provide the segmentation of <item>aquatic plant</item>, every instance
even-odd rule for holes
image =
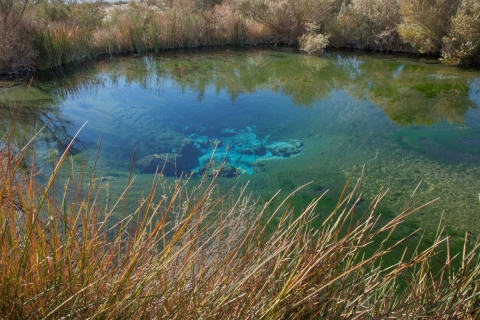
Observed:
[[[37,68],[44,69],[52,67],[64,65],[74,61],[82,60],[93,55],[91,41],[91,35],[88,30],[82,30],[76,25],[59,24],[54,26],[50,26],[44,29],[37,29],[34,33],[34,46],[38,51],[38,55],[36,63]]]
[[[383,264],[384,256],[409,237],[402,238],[390,245],[388,241],[405,218],[419,209],[408,201],[403,211],[385,224],[380,224],[375,211],[386,192],[381,190],[364,212],[356,212],[361,195],[362,175],[356,182],[350,177],[332,213],[316,212],[322,197],[316,198],[296,215],[289,204],[296,190],[274,209],[268,204],[258,209],[246,186],[220,193],[215,185],[215,177],[189,181],[187,176],[167,185],[161,174],[153,175],[151,188],[143,195],[135,212],[127,212],[124,207],[134,176],[130,179],[120,199],[108,199],[108,186],[95,178],[95,171],[76,170],[72,161],[72,176],[64,179],[57,178],[61,169],[68,161],[69,144],[60,157],[50,178],[43,186],[34,178],[40,168],[25,157],[33,139],[24,148],[16,147],[6,133],[0,153],[0,315],[4,318],[129,318],[133,317],[230,319],[339,318],[391,317],[396,318],[422,317],[477,318],[480,314],[480,268],[478,252],[480,241],[468,246],[470,239],[466,234],[463,252],[450,252],[449,239],[439,228],[432,246],[424,250],[406,250],[392,266]],[[313,228],[311,224],[320,219],[320,228]],[[438,272],[432,267],[441,264]]]

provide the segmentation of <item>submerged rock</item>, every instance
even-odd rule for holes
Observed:
[[[159,173],[163,169],[163,174],[167,176],[178,176],[184,173],[188,173],[199,165],[199,158],[202,154],[200,148],[207,143],[205,143],[205,137],[202,137],[202,140],[197,141],[190,138],[185,138],[178,134],[168,131],[157,137],[157,145],[153,151],[158,153],[148,155],[136,162],[137,167],[141,173],[155,173],[158,165],[159,169]],[[202,145],[199,144],[200,141]]]
[[[104,182],[116,179],[116,177],[112,176],[105,176],[100,178],[100,182]]]
[[[200,150],[197,146],[194,140],[188,138],[183,141],[182,145],[179,150],[178,155],[182,157],[177,160],[177,169],[180,169],[180,172],[190,172],[191,170],[199,165],[198,159],[202,154]]]
[[[208,148],[209,144],[209,140],[208,136],[194,136],[194,143],[196,147],[200,149],[207,148]]]
[[[257,143],[253,143],[252,146],[253,153],[256,155],[261,156],[265,155],[267,151],[265,146],[261,143],[259,142],[255,142]]]
[[[236,135],[233,141],[233,146],[239,154],[245,154],[261,156],[266,155],[266,149],[262,142],[258,138],[257,140],[257,135],[251,132],[242,131]]]
[[[276,142],[272,144],[267,146],[266,149],[272,153],[272,155],[276,156],[287,157],[301,153],[303,150],[303,143],[299,140],[291,139],[287,142]]]
[[[216,169],[215,168],[211,171],[215,174],[219,171],[219,176],[222,177],[230,178],[234,177],[238,175],[238,173],[237,169],[230,164],[229,163],[225,163],[225,164],[221,166]]]
[[[255,173],[264,172],[266,171],[266,160],[258,159],[253,162],[253,169]]]
[[[253,153],[253,151],[249,148],[243,148],[239,147],[241,148],[236,148],[238,149],[234,150],[240,154],[245,155],[252,155]]]
[[[158,173],[162,173],[167,176],[174,176],[183,171],[178,169],[177,164],[181,163],[182,156],[170,153],[163,153],[161,154],[155,154],[149,155],[137,161],[136,164],[137,167],[141,173],[156,173],[158,167]]]
[[[216,132],[217,136],[198,132],[191,132],[186,138],[179,134],[168,130],[155,138],[155,143],[151,147],[156,154],[151,154],[137,161],[136,165],[141,173],[155,173],[158,167],[166,176],[178,176],[184,173],[195,172],[212,176],[216,175],[229,178],[237,176],[241,173],[249,174],[265,171],[265,160],[273,158],[287,158],[303,152],[303,143],[299,140],[292,139],[287,142],[274,142],[267,146],[268,135],[260,139],[254,131],[254,126],[238,130],[229,128]],[[212,167],[211,161],[224,164]]]
[[[207,176],[212,177],[218,174],[218,177],[232,178],[233,177],[238,176],[239,172],[238,172],[237,168],[233,167],[230,163],[227,162],[218,166],[206,165],[199,170],[200,175],[201,174],[205,174],[203,173],[207,172]]]

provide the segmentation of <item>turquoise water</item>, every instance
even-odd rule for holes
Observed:
[[[436,198],[441,199],[416,213],[411,223],[411,229],[419,227],[435,231],[442,215],[451,232],[480,234],[480,72],[427,64],[403,57],[330,53],[323,57],[313,57],[289,50],[258,50],[238,51],[222,50],[151,56],[119,57],[75,67],[72,71],[39,75],[33,82],[22,104],[28,83],[0,83],[0,99],[3,127],[7,127],[18,106],[23,105],[17,130],[19,134],[32,131],[38,120],[47,126],[41,134],[40,161],[48,172],[49,162],[59,154],[79,127],[88,122],[79,134],[73,154],[74,161],[91,165],[101,137],[102,144],[96,171],[100,181],[113,199],[127,184],[134,149],[135,157],[134,173],[136,177],[130,197],[141,196],[150,188],[153,175],[159,165],[170,181],[182,174],[192,175],[193,184],[197,178],[211,158],[218,164],[226,160],[229,166],[218,180],[220,188],[249,183],[249,189],[261,203],[281,188],[283,196],[307,182],[314,182],[300,191],[293,204],[299,209],[328,189],[322,210],[330,210],[354,167],[356,178],[364,169],[363,206],[367,205],[380,188],[389,189],[380,209],[386,216],[400,212],[417,186],[422,182],[412,203],[420,205]]]

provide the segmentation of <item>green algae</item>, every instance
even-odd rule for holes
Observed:
[[[400,228],[403,235],[421,228],[435,231],[443,213],[450,232],[457,238],[465,232],[480,234],[480,222],[478,218],[478,191],[480,187],[480,127],[477,101],[472,100],[473,84],[480,76],[480,72],[473,70],[461,70],[438,65],[428,65],[404,58],[335,54],[324,57],[312,57],[287,50],[283,51],[256,50],[242,51],[229,50],[207,52],[114,58],[61,74],[44,75],[33,82],[24,105],[34,109],[22,114],[21,128],[35,128],[31,124],[43,115],[53,115],[57,134],[44,137],[51,139],[61,133],[64,141],[86,120],[90,122],[78,138],[85,143],[84,159],[90,159],[103,132],[104,136],[97,175],[116,178],[108,181],[110,198],[120,195],[127,182],[133,149],[139,157],[156,152],[172,135],[209,134],[228,128],[241,129],[256,125],[255,132],[260,136],[272,135],[272,142],[299,138],[305,145],[305,151],[295,158],[269,161],[262,172],[232,180],[218,179],[219,189],[226,190],[236,183],[243,185],[250,181],[249,188],[264,204],[281,188],[280,199],[307,182],[314,181],[292,198],[290,205],[295,211],[304,208],[315,198],[327,192],[318,205],[319,220],[334,208],[352,168],[356,167],[356,178],[365,164],[364,201],[357,206],[360,213],[383,186],[390,189],[378,210],[385,222],[402,210],[418,183],[423,181],[413,201],[417,206],[439,197],[437,201],[417,213]],[[15,113],[7,105],[19,105],[27,86],[3,87],[1,109],[5,126]],[[152,177],[134,171],[136,178],[130,197],[141,196]],[[132,209],[139,203],[132,200],[127,208]],[[271,205],[278,205],[280,200],[274,200]],[[412,243],[419,235],[411,238]]]

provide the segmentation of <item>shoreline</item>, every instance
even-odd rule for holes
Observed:
[[[301,54],[308,54],[299,50],[298,45],[290,45],[282,43],[259,43],[257,44],[246,44],[242,47],[238,47],[230,44],[223,46],[209,45],[211,46],[201,46],[190,48],[183,47],[173,48],[168,48],[158,51],[151,49],[142,53],[137,53],[133,51],[114,53],[110,54],[106,52],[100,53],[92,57],[85,57],[72,61],[69,63],[44,69],[36,69],[33,71],[25,73],[14,73],[0,74],[0,81],[4,81],[27,80],[39,73],[53,71],[73,67],[78,64],[88,61],[92,62],[101,61],[114,57],[126,57],[130,56],[155,54],[170,53],[191,53],[196,51],[209,50],[227,50],[231,49],[238,50],[253,50],[257,49],[270,50],[295,49]],[[363,55],[379,55],[401,57],[417,60],[419,62],[427,64],[442,64],[440,56],[424,55],[406,51],[395,51],[389,50],[383,51],[377,50],[340,47],[327,47],[322,55],[327,55],[337,53],[353,53]],[[480,62],[469,66],[445,66],[463,69],[480,70]]]

